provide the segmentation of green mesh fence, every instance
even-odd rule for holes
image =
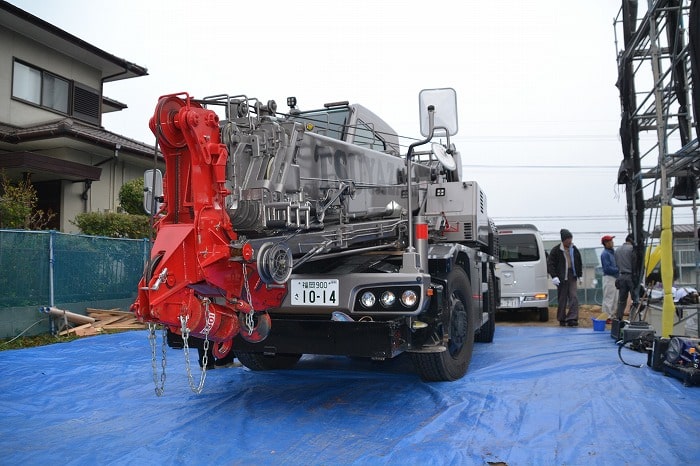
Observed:
[[[47,232],[0,230],[0,308],[24,306],[44,306],[49,305],[53,294],[53,302],[75,302],[135,298],[138,282],[143,272],[145,258],[148,254],[149,242],[145,240],[119,239]]]
[[[49,242],[50,238],[48,232],[21,232],[0,230],[0,308],[7,307],[37,305],[46,305],[49,301]]]

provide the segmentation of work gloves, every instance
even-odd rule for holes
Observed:
[[[552,284],[556,287],[558,287],[559,286],[561,282],[559,278],[557,277],[553,277],[552,280]],[[578,284],[580,287],[583,283],[583,281],[581,277],[579,277],[578,280]]]

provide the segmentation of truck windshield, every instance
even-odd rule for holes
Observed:
[[[500,257],[501,261],[510,262],[515,262],[536,261],[540,259],[540,256],[535,234],[509,234],[507,235],[499,235],[499,239]]]
[[[292,116],[291,120],[302,122],[309,131],[309,124],[312,126],[311,132],[324,135],[335,139],[344,140],[346,126],[348,122],[350,110],[346,106],[342,108],[307,112]]]

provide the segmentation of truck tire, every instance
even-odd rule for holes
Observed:
[[[446,324],[449,334],[446,351],[434,353],[411,353],[416,370],[424,381],[452,381],[457,380],[464,376],[469,366],[473,350],[475,329],[473,327],[475,321],[474,308],[472,303],[470,282],[465,271],[457,266],[449,274],[447,280],[448,295],[447,300],[448,304]]]
[[[302,355],[300,354],[286,354],[266,355],[262,353],[244,352],[236,352],[236,356],[241,363],[246,367],[254,371],[281,370],[290,369],[296,365]]]
[[[549,320],[549,309],[547,308],[541,308],[539,311],[539,321],[542,322],[548,322]]]
[[[496,325],[495,321],[496,307],[495,279],[492,271],[488,271],[488,290],[484,302],[488,316],[488,320],[479,330],[475,337],[475,342],[486,343],[492,343],[494,338]]]

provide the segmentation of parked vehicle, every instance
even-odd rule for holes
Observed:
[[[292,368],[303,354],[341,355],[385,360],[409,352],[419,375],[427,381],[459,380],[467,371],[475,342],[491,342],[494,338],[496,305],[498,301],[496,226],[486,213],[486,195],[475,181],[462,180],[460,156],[448,137],[456,133],[456,95],[451,88],[421,91],[421,132],[427,139],[410,144],[405,155],[400,155],[399,137],[386,122],[362,106],[339,101],[311,111],[298,110],[295,98],[288,98],[289,112],[277,113],[275,102],[223,95],[197,100],[184,93],[160,98],[150,124],[165,158],[166,174],[147,173],[145,208],[157,204],[156,241],[132,311],[144,322],[165,326],[169,341],[186,350],[195,345],[223,360],[232,350],[243,365],[253,370]],[[436,131],[443,143],[434,142],[421,152],[414,149],[432,141]]]
[[[496,267],[496,275],[500,278],[501,290],[501,298],[498,307],[498,311],[537,311],[541,322],[549,321],[549,299],[547,269],[547,259],[541,235],[537,228],[530,224],[498,225],[499,237],[500,262]]]

